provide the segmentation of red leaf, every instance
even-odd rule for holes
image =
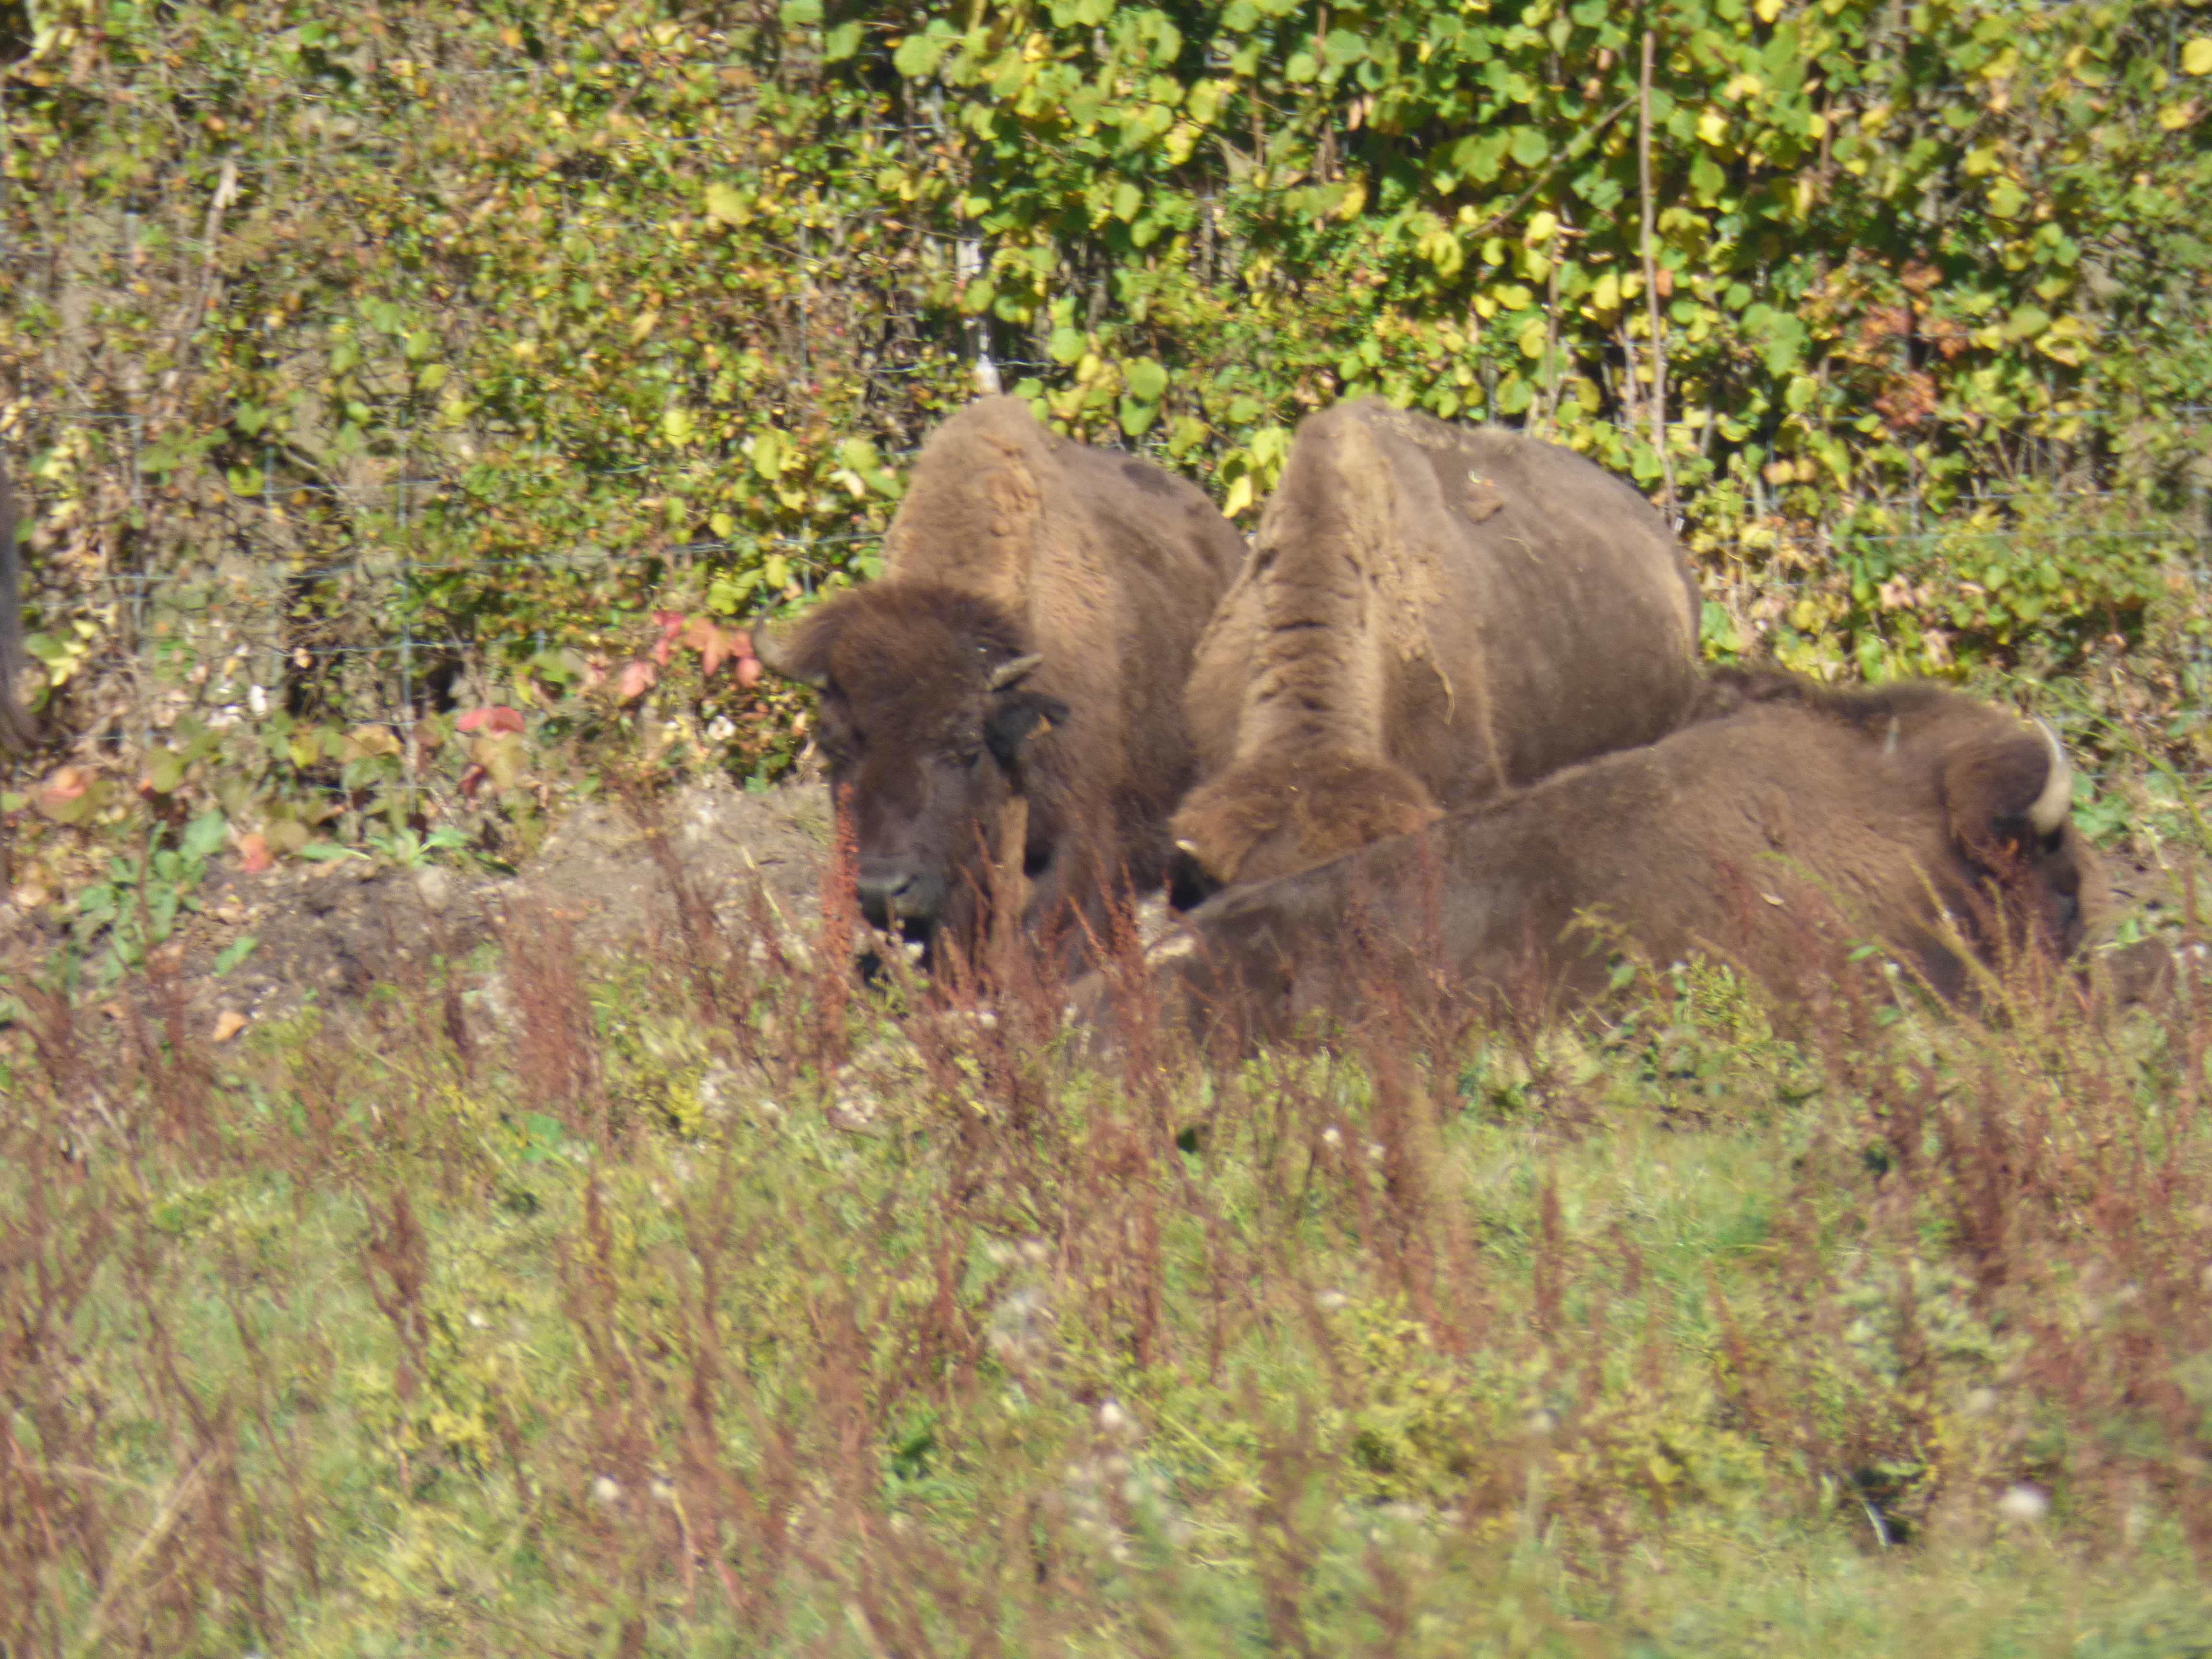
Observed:
[[[702,617],[695,619],[684,635],[684,641],[701,654],[702,675],[711,678],[734,653],[732,636],[726,634],[708,618]]]
[[[274,861],[264,836],[258,832],[242,836],[240,843],[242,867],[245,873],[253,875],[264,873],[272,866]]]
[[[653,614],[653,619],[660,630],[660,637],[651,648],[650,654],[655,665],[665,666],[668,664],[679,633],[684,629],[686,619],[684,613],[656,610]]]
[[[50,775],[40,789],[40,793],[57,802],[76,799],[84,794],[88,786],[88,776],[80,769],[65,765]]]
[[[460,732],[470,732],[482,729],[491,734],[520,733],[525,729],[524,718],[518,710],[505,705],[492,705],[470,710],[460,716],[457,723]]]
[[[465,770],[459,781],[459,788],[465,799],[472,801],[476,793],[489,775],[486,768],[480,764],[472,764]]]
[[[735,674],[740,686],[749,689],[755,685],[762,677],[763,666],[758,659],[750,655],[742,655],[737,660]]]
[[[655,662],[643,659],[633,659],[623,665],[618,682],[619,699],[625,702],[635,700],[657,683],[658,669]]]

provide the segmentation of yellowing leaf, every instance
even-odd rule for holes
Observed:
[[[1540,210],[1532,216],[1524,232],[1523,240],[1525,245],[1532,247],[1542,246],[1549,241],[1557,230],[1559,222],[1555,215],[1547,210]]]
[[[1440,226],[1419,238],[1415,251],[1436,267],[1440,276],[1448,278],[1456,274],[1463,265],[1463,250],[1457,236],[1448,228]]]
[[[1771,24],[1778,18],[1783,8],[1783,0],[1755,0],[1753,8],[1755,14],[1762,22]]]
[[[784,449],[783,435],[775,428],[769,428],[756,437],[751,459],[755,471],[762,478],[773,481],[780,475]]]
[[[1522,329],[1518,343],[1522,354],[1533,360],[1541,358],[1546,349],[1547,331],[1545,320],[1540,317],[1532,319]]]
[[[1697,129],[1697,135],[1699,140],[1708,144],[1716,145],[1722,143],[1727,136],[1729,123],[1726,115],[1717,108],[1708,107],[1699,115]]]
[[[1223,505],[1224,515],[1233,518],[1247,510],[1252,503],[1254,494],[1252,476],[1248,473],[1240,476],[1230,483]]]
[[[740,227],[749,222],[752,216],[750,206],[738,188],[727,184],[714,184],[708,186],[705,194],[705,208],[708,217],[726,225]]]
[[[2167,131],[2177,131],[2192,124],[2197,115],[2199,106],[2193,101],[2167,106],[2160,112],[2158,118],[2160,127]]]
[[[2204,76],[2212,73],[2212,37],[2199,37],[2185,43],[2180,56],[2181,66],[2185,73],[2192,76]]]

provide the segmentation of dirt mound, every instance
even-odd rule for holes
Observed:
[[[589,953],[647,941],[674,921],[670,887],[639,823],[618,805],[594,802],[573,811],[550,836],[536,859],[513,878],[483,874],[444,863],[401,870],[350,857],[333,865],[288,865],[258,876],[220,865],[200,888],[201,909],[181,930],[181,967],[194,1024],[209,1027],[233,1013],[251,1023],[295,1011],[311,998],[325,1002],[362,995],[380,981],[416,978],[436,959],[462,963],[489,940],[504,904],[520,895],[534,896],[574,927],[578,945]],[[717,783],[688,787],[659,804],[661,830],[686,879],[732,923],[745,916],[756,878],[782,918],[801,927],[811,923],[830,843],[831,811],[820,785],[792,785],[757,793]],[[0,902],[0,966],[31,967],[66,944],[68,918],[58,904],[27,913]],[[216,974],[216,958],[249,935],[254,945],[227,974]]]

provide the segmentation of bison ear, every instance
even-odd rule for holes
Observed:
[[[2070,813],[2071,767],[2055,738],[2045,729],[2020,732],[1960,749],[1944,769],[1944,789],[1954,833],[1971,845],[2050,836],[2063,827]]]
[[[1026,694],[1003,698],[985,722],[985,740],[994,757],[1003,765],[1012,769],[1025,744],[1065,721],[1070,712],[1066,704],[1042,694]]]
[[[767,672],[821,693],[830,687],[826,664],[837,625],[835,610],[822,611],[791,629],[787,635],[772,631],[764,622],[756,623],[748,632],[754,655]]]

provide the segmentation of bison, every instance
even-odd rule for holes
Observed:
[[[1218,894],[1149,953],[1150,971],[1188,1025],[1223,1019],[1245,1038],[1287,1032],[1312,1012],[1346,1016],[1389,982],[1407,992],[1437,987],[1483,1001],[1587,998],[1607,987],[1609,923],[1649,960],[1665,962],[1705,946],[1782,991],[1859,939],[1879,939],[1948,1001],[1971,998],[1983,963],[2030,948],[2070,954],[2108,895],[2095,853],[2069,823],[2071,768],[2050,731],[1928,684],[1836,691],[1765,670],[1717,674],[1686,725],[1655,744],[1585,762],[1516,794],[1301,873]],[[1107,997],[1095,975],[1077,1001],[1099,1017]]]
[[[1243,540],[1196,488],[1132,455],[1090,448],[1042,429],[1020,400],[991,397],[968,405],[930,438],[887,537],[884,576],[823,605],[782,640],[757,631],[754,647],[764,666],[821,692],[816,738],[837,792],[849,792],[860,907],[871,922],[921,942],[952,938],[972,952],[996,892],[1042,932],[1079,907],[1095,924],[1118,885],[1160,882],[1170,853],[1167,818],[1195,774],[1181,695],[1196,641],[1243,557]]]
[[[27,751],[37,740],[37,726],[21,701],[20,683],[25,665],[21,612],[20,558],[13,496],[3,457],[0,457],[0,750]]]
[[[1370,398],[1327,410],[1301,424],[1243,571],[1200,645],[1185,696],[1204,781],[1176,812],[1173,830],[1185,854],[1217,884],[1269,879],[1475,805],[1590,757],[1654,740],[1679,723],[1694,692],[1698,595],[1682,552],[1658,513],[1628,485],[1576,453],[1508,430],[1458,428]]]

